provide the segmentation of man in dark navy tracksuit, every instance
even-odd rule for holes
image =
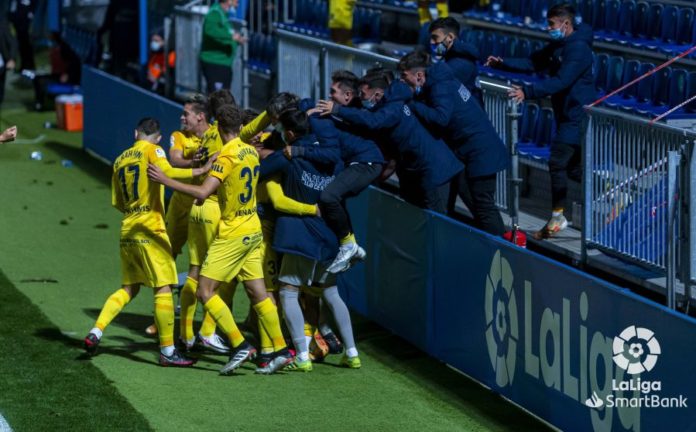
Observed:
[[[567,4],[553,6],[548,12],[549,33],[553,41],[539,51],[533,53],[529,59],[505,59],[490,57],[487,63],[497,68],[523,72],[548,71],[551,77],[510,91],[510,96],[519,102],[551,96],[557,129],[551,148],[549,167],[551,178],[552,200],[552,216],[543,229],[536,234],[536,238],[546,238],[554,235],[568,225],[563,213],[566,203],[568,177],[576,181],[581,181],[582,172],[581,163],[582,156],[581,145],[586,117],[583,107],[596,99],[592,67],[592,45],[593,37],[591,28],[587,25],[582,24],[576,27],[574,23],[575,11],[573,7]]]
[[[336,117],[331,117],[329,122],[318,122],[312,115],[312,129],[315,133],[325,135],[333,131],[338,134],[341,158],[345,168],[328,187],[322,192],[319,203],[322,216],[339,240],[341,244],[337,257],[327,271],[337,273],[348,269],[352,259],[364,259],[366,251],[357,245],[349,215],[345,206],[345,199],[358,195],[381,175],[385,161],[375,141],[353,134],[350,126]],[[341,106],[360,107],[361,103],[358,97],[358,77],[349,71],[339,70],[332,73],[331,101]]]
[[[406,103],[412,98],[412,90],[401,81],[388,82],[383,71],[375,71],[362,78],[359,83],[360,96],[364,109],[360,109],[327,102],[321,105],[324,114],[330,114],[346,122],[352,130],[357,131],[362,128],[370,131],[376,142],[384,142],[383,146],[397,154],[397,173],[400,185],[400,194],[407,202],[442,213],[446,213],[449,182],[463,170],[463,166],[445,144],[440,140],[433,137],[418,120]]]
[[[277,218],[272,248],[284,255],[278,280],[282,283],[280,294],[287,324],[297,351],[295,366],[304,371],[312,370],[304,330],[304,319],[298,298],[300,287],[316,286],[322,289],[322,297],[332,312],[346,350],[342,364],[352,368],[360,368],[360,361],[353,336],[349,311],[338,293],[335,275],[326,271],[338,251],[338,240],[321,217],[282,215]],[[282,187],[287,197],[306,204],[318,204],[322,191],[333,182],[342,169],[342,164],[331,161],[323,162],[311,159],[319,148],[329,149],[338,148],[338,145],[310,132],[310,121],[303,110],[289,110],[279,116],[283,140],[290,146],[293,155],[302,153],[304,157],[292,157],[283,174]]]
[[[509,158],[506,148],[483,110],[473,99],[468,89],[455,78],[449,66],[444,63],[429,64],[429,55],[421,51],[414,51],[401,59],[398,66],[402,79],[413,89],[415,99],[409,105],[423,124],[437,135],[442,137],[466,168],[455,183],[459,194],[473,214],[476,226],[490,234],[502,236],[505,230],[502,219],[495,203],[496,183],[496,174],[509,166]]]
[[[481,90],[476,85],[476,80],[478,73],[478,67],[477,63],[480,54],[478,48],[474,45],[459,38],[460,30],[460,26],[456,19],[449,17],[437,19],[431,23],[429,28],[430,36],[430,49],[432,57],[432,62],[437,63],[443,61],[451,68],[457,80],[466,86],[469,91],[474,95],[479,104],[483,107],[483,98]]]

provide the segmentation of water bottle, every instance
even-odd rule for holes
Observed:
[[[72,161],[67,159],[63,159],[62,161],[61,159],[61,165],[66,168],[70,168],[73,166],[73,162]]]
[[[42,152],[38,151],[33,151],[30,156],[30,157],[32,160],[41,161],[43,158]]]

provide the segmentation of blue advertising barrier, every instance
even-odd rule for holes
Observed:
[[[153,117],[159,120],[162,132],[163,141],[160,143],[165,150],[169,148],[168,140],[172,132],[180,128],[181,106],[155,94],[92,67],[84,66],[82,73],[82,83],[84,114],[83,146],[89,152],[110,164],[126,149],[134,143],[134,131],[138,121],[144,117]]]
[[[696,375],[689,371],[696,362],[696,321],[616,286],[442,216],[416,209],[388,194],[373,188],[348,202],[358,241],[367,246],[368,260],[340,278],[340,289],[351,307],[558,428],[569,431],[609,431],[696,430],[696,416],[690,403],[696,403]]]

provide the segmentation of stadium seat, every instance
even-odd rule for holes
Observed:
[[[609,55],[602,53],[596,54],[594,64],[594,80],[596,88],[601,91],[605,91],[607,89],[606,85],[607,79],[607,71],[609,59]]]
[[[550,146],[552,141],[554,129],[554,121],[553,110],[550,108],[542,108],[539,112],[535,142],[539,147],[546,146]]]
[[[651,3],[649,8],[648,17],[648,24],[646,37],[650,39],[660,39],[662,35],[661,29],[662,19],[662,15],[664,6],[658,3]]]
[[[518,53],[518,49],[519,41],[517,37],[513,36],[508,36],[508,42],[505,46],[503,57],[510,57],[508,58],[516,57],[520,57]]]
[[[621,86],[623,77],[623,71],[624,61],[623,57],[617,56],[613,56],[609,58],[607,66],[606,89],[607,92],[613,91]]]
[[[676,41],[678,18],[679,11],[677,7],[669,5],[665,7],[661,15],[661,39],[665,42],[669,43],[673,43]]]
[[[651,101],[652,101],[653,105],[660,106],[668,105],[669,100],[670,78],[672,72],[671,68],[667,67],[657,72],[653,75],[653,81]]]
[[[676,44],[690,44],[692,41],[692,31],[694,23],[694,10],[691,8],[682,8],[679,12],[677,23],[676,40]]]
[[[518,42],[517,52],[516,53],[516,57],[527,58],[530,56],[531,52],[531,44],[529,40],[525,38],[520,38]]]
[[[618,14],[618,31],[621,35],[626,36],[633,36],[634,29],[635,25],[634,24],[636,8],[637,6],[634,0],[624,0],[621,4],[619,13]]]
[[[650,101],[652,96],[652,88],[654,79],[654,75],[651,75],[639,81],[636,85],[636,99],[638,103],[646,103]],[[647,73],[651,70],[655,68],[655,65],[651,63],[641,63],[640,68],[638,72],[638,76],[641,76]]]
[[[687,79],[687,98],[693,97],[696,93],[696,72],[689,72]],[[685,106],[685,111],[688,113],[696,113],[696,101],[693,101]]]
[[[497,35],[493,34],[494,36],[492,55],[498,57],[506,57],[506,52],[508,41],[508,37],[504,35]]]
[[[619,12],[621,8],[621,4],[619,0],[606,0],[605,5],[604,25],[601,29],[604,32],[608,34],[615,33],[619,33]],[[599,32],[600,29],[601,28],[597,28]]]
[[[592,16],[592,20],[591,25],[593,29],[605,29],[605,22],[604,20],[606,12],[605,13],[606,8],[606,4],[604,0],[597,0],[593,2]]]
[[[530,103],[526,103],[523,108],[522,112],[519,141],[522,143],[532,143],[536,138],[536,131],[540,108],[537,104]]]
[[[641,65],[639,61],[635,60],[629,60],[624,63],[623,72],[622,85],[625,85],[632,81],[639,76],[640,67]],[[637,94],[637,83],[627,88],[622,91],[621,94],[624,99],[636,98]]]
[[[647,38],[650,26],[650,8],[649,4],[645,1],[638,1],[636,5],[633,22],[633,28],[632,32],[633,36],[639,39]]]
[[[687,98],[687,89],[688,73],[683,69],[674,69],[671,74],[670,78],[668,104],[670,108],[674,107],[685,101]]]

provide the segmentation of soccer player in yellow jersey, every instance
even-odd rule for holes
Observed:
[[[277,308],[266,292],[259,247],[262,241],[261,225],[256,208],[256,189],[260,166],[257,151],[238,137],[241,126],[241,111],[236,106],[226,105],[217,110],[218,128],[222,138],[226,142],[209,175],[201,185],[188,185],[169,178],[155,164],[148,167],[148,176],[153,180],[202,200],[217,192],[222,216],[216,238],[210,246],[201,270],[196,296],[204,305],[205,310],[213,316],[217,324],[227,336],[232,346],[229,362],[219,372],[224,375],[230,374],[244,362],[253,358],[257,350],[247,342],[237,327],[230,309],[214,291],[221,284],[236,279],[243,283],[255,311],[264,330],[270,335],[274,348],[273,358],[265,368],[258,368],[256,373],[272,373],[290,364],[292,360],[281,331]]]
[[[164,221],[164,200],[163,187],[148,180],[146,173],[148,165],[156,166],[170,176],[181,179],[189,179],[195,175],[200,175],[210,170],[211,162],[202,168],[186,169],[171,168],[164,151],[158,144],[161,138],[158,120],[145,118],[139,122],[135,131],[136,141],[132,147],[122,153],[115,161],[112,179],[112,205],[124,214],[120,237],[120,251],[122,274],[122,287],[108,298],[93,328],[84,340],[84,347],[89,354],[95,354],[104,330],[130,300],[138,294],[141,285],[154,287],[155,320],[159,331],[160,353],[160,364],[164,366],[191,366],[193,361],[180,355],[174,348],[174,307],[170,285],[177,283],[177,274]]]

